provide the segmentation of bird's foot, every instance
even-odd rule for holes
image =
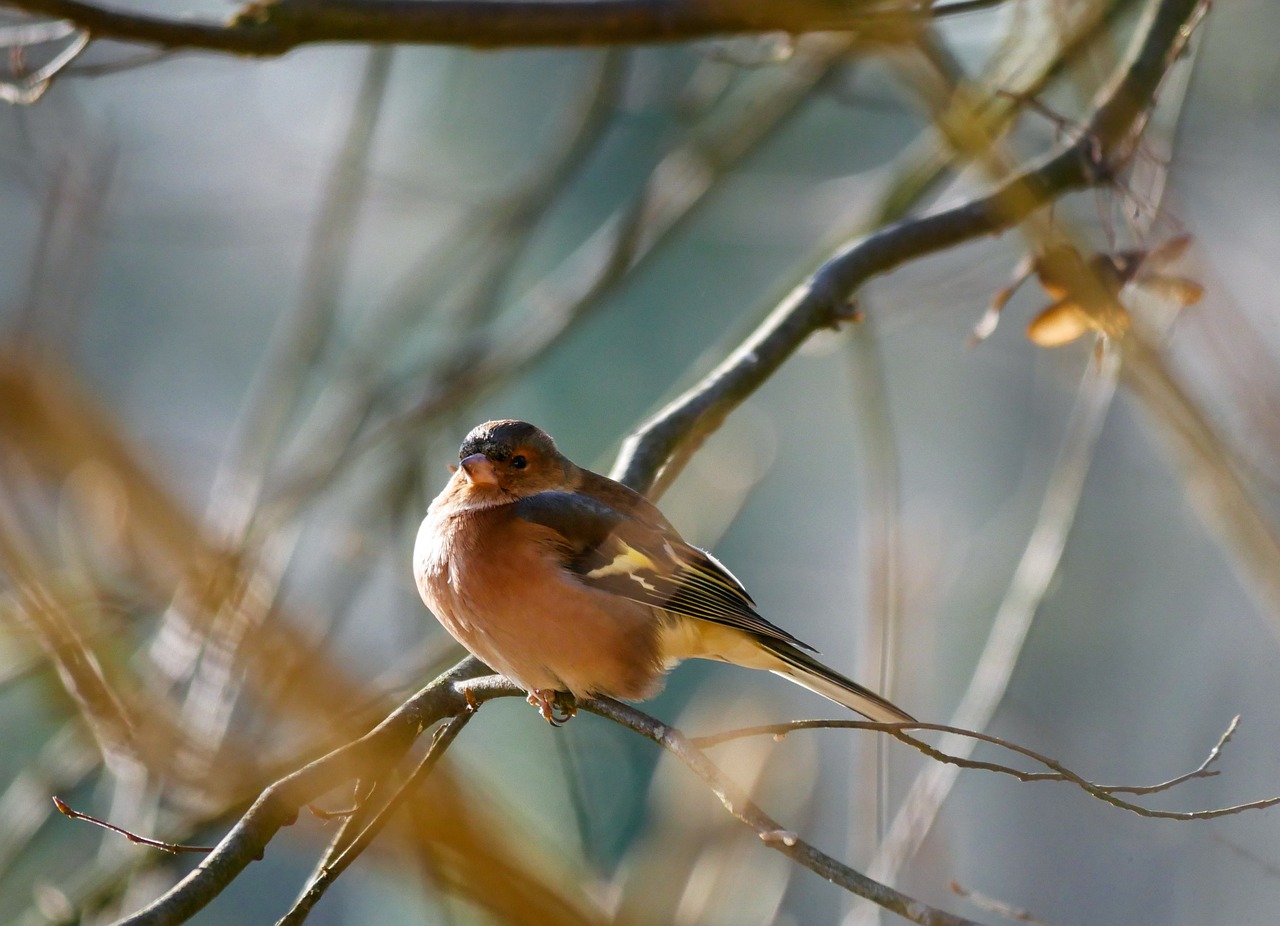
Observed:
[[[550,689],[534,689],[528,694],[527,701],[538,708],[543,718],[554,727],[562,726],[575,716],[577,712],[576,702],[572,694]]]

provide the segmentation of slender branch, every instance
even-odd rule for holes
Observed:
[[[1132,150],[1135,129],[1139,129],[1162,78],[1189,38],[1188,28],[1201,10],[1202,0],[1153,0],[1125,63],[1100,94],[1091,115],[1070,143],[1045,157],[989,194],[941,212],[900,222],[848,244],[787,296],[752,334],[701,382],[655,415],[625,441],[612,475],[637,490],[661,494],[700,444],[746,398],[773,375],[813,332],[850,320],[852,295],[868,280],[918,258],[1011,228],[1044,204],[1069,191],[1108,182]]]
[[[252,56],[277,56],[301,45],[338,42],[459,45],[480,48],[574,46],[669,43],[734,35],[855,31],[894,42],[911,34],[912,24],[923,15],[933,18],[962,14],[998,4],[999,0],[973,0],[915,10],[881,0],[852,0],[839,4],[824,0],[792,0],[786,3],[761,3],[751,0],[492,0],[251,0],[224,22],[181,16],[165,16],[122,10],[82,0],[4,0],[3,5],[40,16],[70,21],[93,37],[153,45],[171,49],[198,49]]]
[[[304,922],[309,912],[341,873],[368,847],[407,798],[431,772],[441,757],[475,713],[474,709],[465,708],[437,730],[427,752],[414,771],[387,803],[332,862],[319,869],[302,895],[286,915],[280,919],[277,926],[296,926]]]
[[[500,676],[476,677],[486,669],[477,661],[469,658],[413,696],[368,734],[269,786],[199,867],[149,907],[121,921],[120,926],[166,926],[186,921],[230,884],[251,861],[259,859],[278,829],[293,822],[300,807],[347,780],[381,778],[404,754],[421,731],[445,717],[451,717],[408,782],[327,870],[319,873],[284,922],[301,922],[320,895],[380,830],[402,799],[430,770],[478,705],[494,698],[520,696],[524,691]],[[989,735],[936,724],[882,724],[866,721],[801,721],[749,728],[693,739],[631,707],[608,699],[584,701],[578,706],[657,742],[696,772],[733,816],[755,831],[764,843],[842,888],[915,922],[932,926],[973,926],[969,921],[928,906],[858,872],[812,846],[765,814],[704,754],[703,748],[751,735],[781,736],[799,729],[840,728],[874,730],[886,733],[940,761],[1007,774],[1024,781],[1066,780],[1109,804],[1146,816],[1180,820],[1205,819],[1276,805],[1280,797],[1206,811],[1172,812],[1147,810],[1115,796],[1119,793],[1154,793],[1191,779],[1217,774],[1210,769],[1236,727],[1233,722],[1198,769],[1159,785],[1140,787],[1098,785],[1035,751]],[[914,730],[929,730],[974,738],[1013,751],[1045,766],[1050,772],[1025,772],[1005,766],[948,756],[910,734]]]
[[[1031,924],[1029,926],[1049,926],[1046,922],[1033,916],[1029,911],[1022,909],[967,888],[955,881],[949,883],[950,890],[954,893],[981,908],[1015,922]]]
[[[1112,794],[1121,793],[1140,795],[1156,793],[1168,790],[1189,780],[1217,775],[1209,769],[1220,757],[1224,748],[1234,735],[1240,721],[1240,716],[1236,715],[1221,735],[1218,741],[1198,767],[1184,774],[1154,785],[1144,786],[1102,786],[1104,790]]]
[[[1239,717],[1233,719],[1206,758],[1196,769],[1159,784],[1147,786],[1111,786],[1094,783],[1068,768],[1058,761],[1028,748],[992,735],[947,725],[923,723],[879,723],[871,721],[837,720],[808,720],[756,726],[690,739],[691,746],[707,748],[747,737],[768,735],[777,738],[798,730],[821,729],[857,729],[883,732],[916,749],[938,762],[969,769],[990,771],[1011,776],[1022,782],[1059,781],[1073,784],[1099,800],[1141,816],[1184,821],[1205,820],[1279,805],[1279,796],[1217,808],[1197,811],[1162,811],[1149,809],[1117,797],[1116,794],[1149,794],[1168,790],[1189,780],[1216,776],[1217,772],[1209,768],[1221,755],[1222,749],[1234,733]],[[945,752],[911,735],[911,731],[932,731],[995,745],[1027,758],[1048,768],[1048,772],[1028,772],[1000,764],[975,760]]]
[[[75,810],[54,794],[52,801],[59,812],[71,819],[84,821],[116,833],[133,843],[159,849],[172,854],[187,853],[202,853],[212,851],[212,847],[191,845],[167,842],[143,836],[91,815]]]
[[[402,758],[422,730],[444,717],[457,715],[470,708],[465,686],[471,686],[468,680],[488,670],[477,659],[464,660],[405,702],[369,733],[312,762],[265,789],[260,796],[200,865],[152,904],[121,920],[117,926],[169,926],[187,921],[225,889],[250,863],[263,857],[266,847],[281,827],[292,824],[301,807],[352,778],[379,778]],[[476,701],[517,693],[509,683],[503,691],[491,686],[473,697]]]
[[[612,721],[657,743],[682,762],[705,782],[730,814],[753,830],[766,845],[835,884],[913,922],[930,926],[976,926],[970,921],[929,906],[867,877],[809,844],[768,816],[735,785],[705,754],[694,742],[680,732],[629,706],[610,699],[600,699],[578,703],[579,707]]]

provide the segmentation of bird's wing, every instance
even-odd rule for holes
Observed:
[[[522,519],[549,528],[558,535],[567,568],[587,586],[670,612],[732,627],[752,634],[811,650],[809,646],[757,614],[753,601],[738,580],[710,554],[688,544],[674,534],[630,518],[588,495],[551,491],[528,496],[515,503],[515,514]]]

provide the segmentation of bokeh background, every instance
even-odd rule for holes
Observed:
[[[142,904],[192,865],[57,816],[50,794],[136,830],[197,842],[216,840],[253,789],[318,744],[336,742],[460,657],[417,598],[407,564],[415,530],[466,430],[489,417],[524,417],[547,429],[574,460],[607,471],[624,436],[715,364],[839,243],[893,216],[909,165],[938,149],[907,51],[821,35],[798,43],[769,38],[611,51],[310,47],[269,62],[181,53],[117,70],[135,51],[96,44],[33,105],[0,108],[0,394],[4,559],[0,566],[0,921],[101,923]],[[1144,800],[1160,809],[1203,809],[1280,794],[1280,625],[1265,552],[1232,542],[1198,468],[1179,449],[1175,413],[1110,382],[1089,340],[1045,351],[1022,332],[1047,297],[1028,282],[989,341],[969,349],[969,332],[1027,247],[1014,233],[915,263],[863,290],[863,323],[816,336],[697,453],[662,505],[690,540],[710,547],[747,585],[767,615],[921,718],[944,723],[962,701],[998,612],[1029,620],[989,728],[1103,783],[1150,784],[1195,768],[1237,713],[1243,722],[1211,777]],[[450,752],[450,785],[420,802],[316,907],[314,924],[447,922],[870,923],[853,899],[764,847],[656,747],[590,716],[554,731],[516,699],[488,704]],[[1262,0],[1216,4],[1194,49],[1161,93],[1149,137],[1120,193],[1068,197],[1054,217],[1090,248],[1195,238],[1178,271],[1202,282],[1206,296],[1175,319],[1162,307],[1167,368],[1217,431],[1216,462],[1240,475],[1263,522],[1277,514],[1280,186],[1277,176],[1280,7]],[[1279,893],[1280,818],[1267,810],[1196,823],[1146,819],[1106,806],[1069,787],[964,771],[896,885],[919,898],[989,923],[1001,918],[955,895],[951,881],[1054,923],[1270,923]],[[740,744],[715,753],[778,819],[858,869],[872,865],[879,837],[927,759],[866,734],[828,730]],[[1123,51],[1140,5],[1013,1],[939,23],[936,39],[964,74],[1016,83],[1091,9],[1119,9],[1041,98],[1070,120]],[[833,712],[828,704],[773,677],[719,666],[686,665],[646,710],[693,733]],[[307,816],[193,923],[271,922],[289,907],[330,830]],[[516,876],[479,885],[462,830],[566,905],[500,899]],[[1019,570],[1048,497],[1064,549],[1032,547],[1057,575],[1025,603]],[[1027,111],[1005,144],[1023,157],[1053,143],[1059,126]],[[960,200],[983,181],[969,170],[909,202],[915,212]]]

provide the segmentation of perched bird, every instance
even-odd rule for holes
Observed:
[[[523,688],[546,719],[556,724],[558,708],[571,717],[559,694],[642,700],[658,693],[666,671],[685,658],[705,658],[771,671],[878,722],[913,721],[904,711],[813,658],[814,649],[763,618],[738,580],[709,554],[685,542],[653,503],[624,485],[574,464],[560,453],[550,436],[527,422],[503,419],[479,425],[465,437],[452,478],[430,506],[418,534],[412,564],[422,599],[449,632],[473,654]]]

